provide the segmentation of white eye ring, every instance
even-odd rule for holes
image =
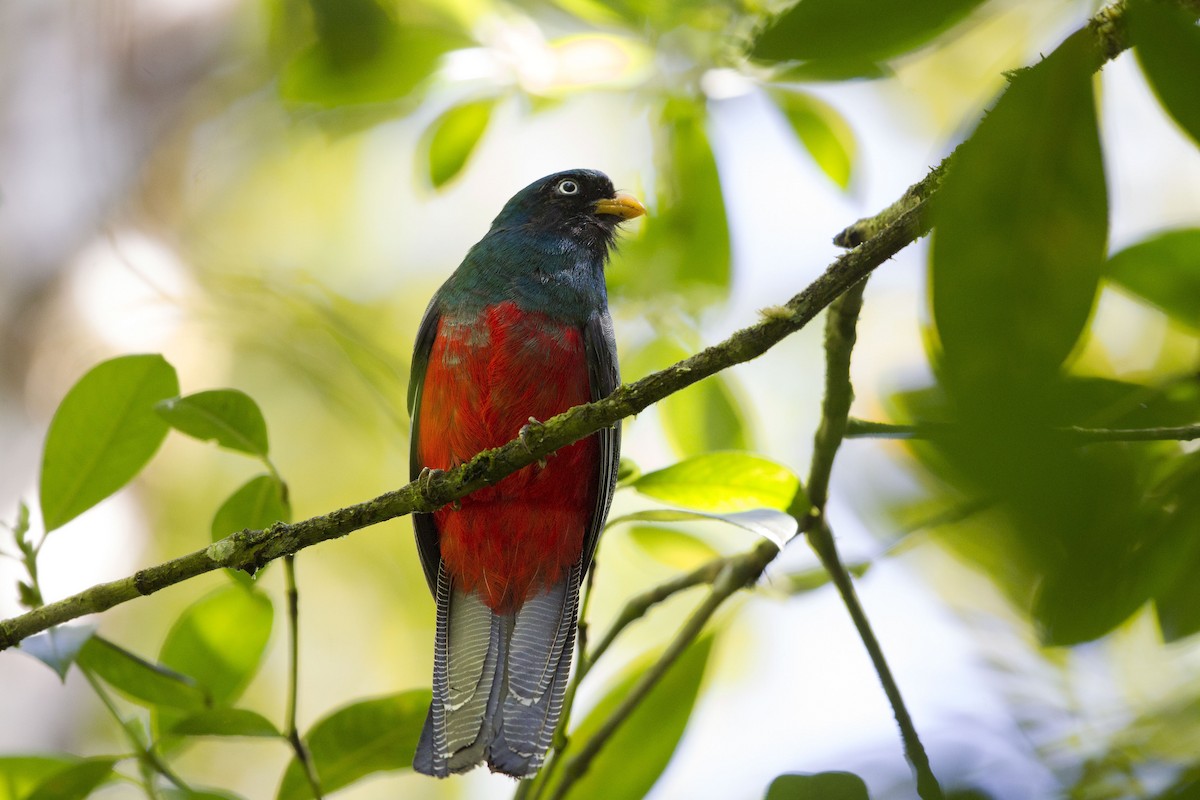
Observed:
[[[556,192],[563,195],[573,195],[579,193],[579,185],[574,180],[566,179],[559,182],[556,187]]]

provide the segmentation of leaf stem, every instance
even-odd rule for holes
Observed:
[[[1107,442],[1188,441],[1200,439],[1200,423],[1190,425],[1137,428],[1096,428],[1076,426],[1069,426],[1052,429],[1054,433],[1066,437],[1070,442],[1082,445],[1094,443]],[[851,418],[847,422],[845,438],[926,439],[954,429],[953,424],[942,422],[924,422],[912,424],[895,424]]]
[[[145,779],[142,785],[151,800],[157,800],[159,793],[153,779],[153,773],[158,773],[182,791],[191,793],[191,789],[155,752],[152,744],[145,743],[137,729],[123,716],[113,700],[90,670],[77,665],[100,700],[118,724],[132,747],[140,765]]]

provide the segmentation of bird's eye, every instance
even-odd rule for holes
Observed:
[[[568,179],[559,182],[555,189],[557,193],[564,195],[573,195],[578,193],[579,189],[579,185],[575,181]]]

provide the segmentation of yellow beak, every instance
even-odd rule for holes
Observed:
[[[624,220],[630,219],[647,214],[646,208],[633,196],[625,193],[617,193],[614,197],[598,200],[594,205],[594,210],[597,214],[617,216]]]

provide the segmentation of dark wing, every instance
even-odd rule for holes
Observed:
[[[408,392],[408,408],[411,419],[410,452],[410,480],[415,480],[420,474],[424,466],[419,459],[419,424],[422,394],[427,366],[440,319],[439,297],[436,293],[426,310],[419,326],[411,364]],[[438,532],[432,514],[414,513],[412,517],[417,547],[426,579],[431,592],[436,596],[440,557],[440,550]]]
[[[591,401],[595,401],[608,396],[620,385],[616,346],[611,317],[606,309],[592,315],[584,327],[584,342],[589,375]],[[616,425],[602,429],[596,433],[600,448],[599,487],[583,546],[581,576],[586,575],[589,568],[612,501],[619,466],[621,430],[619,421]]]

